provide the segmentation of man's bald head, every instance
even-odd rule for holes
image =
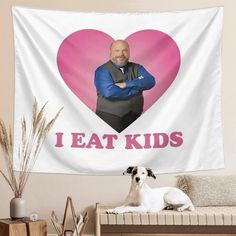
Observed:
[[[129,46],[128,42],[124,40],[118,39],[119,40],[115,40],[111,43],[110,48],[111,51],[113,49],[111,48],[117,47],[119,45],[120,46],[121,45],[125,47],[129,48]]]
[[[121,67],[127,64],[129,59],[130,53],[129,47],[128,43],[124,40],[116,40],[114,41],[113,41],[110,47],[110,60],[116,64],[117,65]]]

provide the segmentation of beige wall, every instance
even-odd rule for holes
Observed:
[[[224,144],[226,167],[222,170],[206,172],[200,172],[207,174],[227,174],[235,172],[236,168],[236,148],[234,135],[236,134],[236,95],[235,91],[236,79],[236,66],[235,62],[236,50],[236,13],[235,15],[236,4],[236,0],[128,0],[86,0],[82,1],[68,0],[5,0],[0,0],[0,115],[7,123],[12,124],[13,110],[14,67],[13,60],[13,35],[11,13],[11,6],[14,5],[47,9],[57,9],[59,10],[115,12],[140,11],[159,11],[180,10],[198,8],[202,8],[212,6],[224,6],[223,49],[223,55],[222,60],[223,66],[222,89],[222,105],[223,127]],[[36,211],[40,217],[48,220],[48,229],[49,233],[54,233],[50,220],[50,214],[52,209],[56,210],[58,215],[62,215],[67,194],[73,197],[76,208],[82,210],[89,209],[90,221],[86,231],[89,233],[94,233],[94,207],[96,202],[115,203],[121,202],[128,190],[129,182],[128,177],[111,176],[90,176],[47,174],[32,174],[25,191],[24,196],[27,201],[28,211],[30,213]],[[13,197],[12,193],[1,176],[0,179],[0,218],[9,217],[9,201]],[[160,175],[157,181],[149,180],[150,185],[155,186],[162,186],[173,185],[175,180],[174,175]]]

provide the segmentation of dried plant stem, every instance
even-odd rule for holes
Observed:
[[[33,168],[46,137],[49,131],[50,131],[59,115],[62,109],[60,109],[52,119],[48,123],[47,121],[44,112],[47,103],[44,104],[41,109],[38,109],[38,104],[35,99],[32,109],[32,114],[31,123],[27,125],[27,122],[25,118],[22,119],[21,124],[21,139],[18,145],[18,153],[19,171],[17,172],[14,171],[13,158],[13,150],[11,129],[7,130],[4,123],[0,118],[0,146],[3,152],[3,157],[6,169],[6,174],[0,169],[0,173],[4,178],[14,193],[15,197],[20,197],[22,194],[28,179],[29,175]]]

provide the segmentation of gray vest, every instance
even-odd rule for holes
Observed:
[[[111,99],[103,97],[98,93],[98,96],[96,110],[112,114],[117,116],[122,117],[131,111],[135,112],[140,116],[143,110],[143,104],[144,100],[143,97],[142,92],[139,93],[126,99]],[[137,74],[137,64],[129,62],[128,65],[128,73],[124,74],[118,68],[113,65],[111,61],[109,61],[103,65],[102,66],[106,68],[110,74],[115,84],[116,83],[120,82],[124,82],[127,80],[131,80],[138,77]]]

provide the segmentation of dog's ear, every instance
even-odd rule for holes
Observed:
[[[156,179],[156,177],[153,172],[150,168],[146,168],[148,174],[147,175],[147,176],[152,177],[155,179]]]
[[[131,166],[127,168],[126,171],[123,172],[123,175],[127,174],[131,174],[134,167],[135,166]]]

